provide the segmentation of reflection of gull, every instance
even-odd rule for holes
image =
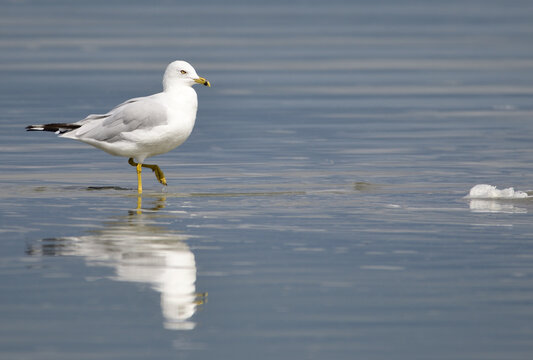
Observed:
[[[47,239],[43,240],[40,247],[32,247],[27,251],[34,255],[68,255],[83,256],[89,265],[110,266],[116,268],[116,275],[115,280],[150,284],[153,289],[161,293],[161,304],[163,315],[165,319],[165,329],[194,329],[195,323],[189,320],[194,315],[198,302],[195,293],[196,271],[195,257],[185,242],[186,236],[173,233],[150,221],[150,213],[122,218],[112,221],[106,222],[103,229],[95,230],[88,236]]]
[[[183,240],[182,236],[171,234],[139,234],[135,229],[127,228],[117,237],[124,237],[122,244],[118,244],[112,255],[113,257],[112,265],[116,267],[117,273],[116,280],[138,282],[151,284],[153,288],[161,293],[161,303],[163,314],[166,320],[165,327],[176,329],[190,329],[194,328],[194,323],[186,322],[195,312],[196,306],[195,290],[196,272],[195,257]],[[110,235],[104,235],[99,238],[104,242],[109,242]],[[91,261],[90,251],[87,259]]]

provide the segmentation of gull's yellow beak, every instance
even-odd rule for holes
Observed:
[[[200,77],[196,79],[193,80],[197,83],[202,84],[208,87],[210,87],[211,86],[209,81],[204,78]]]

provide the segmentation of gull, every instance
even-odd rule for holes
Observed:
[[[177,60],[168,65],[163,77],[163,92],[144,97],[133,98],[126,101],[104,114],[91,114],[84,119],[73,123],[52,123],[40,125],[30,125],[26,127],[26,131],[47,131],[57,133],[60,137],[78,140],[93,146],[115,156],[127,157],[129,165],[136,166],[138,186],[138,194],[142,194],[142,180],[141,173],[143,167],[151,169],[161,184],[167,185],[164,174],[158,165],[144,164],[146,158],[168,152],[184,143],[192,132],[195,122],[198,104],[197,95],[192,86],[198,83],[210,87],[210,82],[204,78],[198,76],[194,68],[185,61]]]

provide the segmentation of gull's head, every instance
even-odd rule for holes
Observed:
[[[179,60],[171,63],[167,66],[164,76],[163,81],[163,86],[165,90],[175,87],[180,86],[191,86],[197,83],[210,87],[209,81],[199,76],[198,75],[193,67],[188,63],[184,61]]]

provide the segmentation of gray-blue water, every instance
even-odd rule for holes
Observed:
[[[477,183],[525,191],[533,189],[533,3],[529,1],[286,1],[250,2],[233,0],[221,2],[127,1],[2,1],[0,8],[0,359],[129,359],[532,359],[533,351],[533,200],[467,200],[464,195]],[[189,60],[213,88],[197,87],[200,104],[195,131],[179,149],[151,159],[164,169],[169,186],[163,190],[151,173],[144,172],[144,197],[137,199],[135,170],[125,160],[49,133],[26,133],[26,124],[76,121],[91,113],[102,113],[128,98],[159,92],[165,64],[176,59]]]

